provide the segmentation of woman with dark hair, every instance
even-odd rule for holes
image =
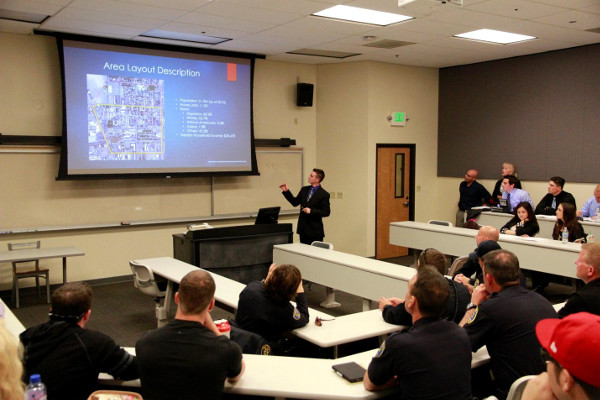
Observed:
[[[459,323],[465,313],[467,304],[471,301],[471,295],[467,287],[446,277],[449,287],[449,298],[445,309],[442,318]],[[379,307],[382,312],[383,320],[389,323],[399,325],[412,325],[412,315],[405,309],[404,300],[396,297],[388,298],[381,297],[379,301]],[[428,248],[422,251],[417,262],[417,272],[425,265],[433,266],[441,275],[445,275],[447,271],[447,263],[444,254],[435,249]]]
[[[531,205],[529,202],[522,202],[517,205],[514,212],[515,216],[503,226],[500,230],[501,233],[518,236],[531,237],[535,236],[540,230],[535,214]]]
[[[270,266],[267,277],[262,281],[250,282],[240,294],[235,321],[240,328],[258,334],[269,341],[276,342],[284,337],[285,332],[305,326],[309,320],[308,307],[303,287],[301,274],[297,267],[290,265],[278,265],[274,263]],[[295,298],[296,308],[289,302]]]
[[[566,227],[568,231],[568,241],[570,242],[579,241],[585,237],[585,233],[581,224],[577,221],[576,212],[576,208],[573,204],[567,203],[560,203],[556,212],[557,221],[553,229],[552,238],[556,240],[561,240],[563,228]]]

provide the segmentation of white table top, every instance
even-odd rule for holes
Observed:
[[[417,271],[413,268],[369,258],[359,256],[299,243],[275,245],[273,252],[273,261],[279,264],[292,264],[297,266],[300,270],[304,279],[337,289],[368,299],[378,301],[380,297],[403,297],[408,289],[408,282]]]
[[[517,254],[521,268],[539,271],[574,278],[576,270],[574,263],[581,249],[581,244],[573,243],[565,243],[555,240],[543,238],[526,238],[509,235],[501,234],[498,242],[502,248]],[[435,248],[446,254],[457,256],[466,255],[473,251],[476,246],[475,237],[478,231],[470,229],[444,226],[411,221],[391,222],[390,227],[390,243],[416,249]]]
[[[321,326],[314,325],[314,318],[311,314],[311,321],[304,327],[296,329],[292,333],[297,336],[319,346],[324,348],[357,341],[362,339],[374,337],[398,331],[405,327],[384,322],[380,309],[367,311],[341,316],[332,321],[323,321]]]
[[[10,251],[4,251],[0,252],[0,262],[10,262],[23,261],[37,259],[57,258],[77,256],[84,256],[85,252],[73,246],[69,246],[65,247],[50,247],[46,248],[42,247],[38,249],[22,249]]]

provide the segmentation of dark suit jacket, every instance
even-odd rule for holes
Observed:
[[[330,215],[330,194],[320,186],[307,202],[307,197],[310,186],[303,186],[295,198],[289,190],[282,193],[287,200],[294,206],[300,205],[301,209],[307,207],[311,209],[311,214],[300,212],[297,227],[297,234],[304,235],[311,237],[325,237],[324,232],[322,218]]]

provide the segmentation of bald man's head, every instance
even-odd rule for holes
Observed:
[[[496,242],[499,240],[499,233],[498,229],[492,226],[482,226],[478,231],[478,232],[475,238],[476,238],[477,245],[484,241],[489,240]]]

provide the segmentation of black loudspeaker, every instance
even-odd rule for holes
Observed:
[[[314,85],[307,83],[297,83],[297,106],[302,107],[312,107],[313,101],[313,97]]]

